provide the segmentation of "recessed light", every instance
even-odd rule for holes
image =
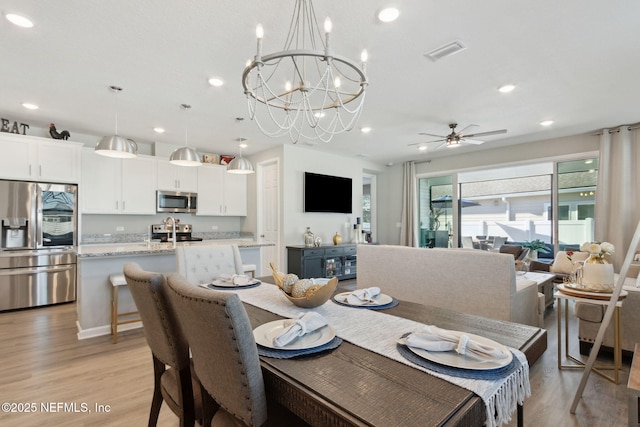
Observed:
[[[423,151],[427,150],[427,147],[424,145],[422,145],[418,147],[418,150]]]
[[[515,85],[513,84],[506,84],[498,88],[499,92],[504,93],[508,93],[512,92],[515,88]]]
[[[321,118],[325,117],[325,113],[323,112],[317,112],[313,115],[317,118]]]
[[[243,148],[247,148],[248,145],[246,143],[242,143],[238,145],[240,146],[239,147]]]
[[[362,133],[369,133],[371,130],[371,128],[369,127],[362,127],[361,130]]]
[[[208,81],[210,85],[214,86],[215,87],[219,87],[223,85],[224,84],[223,80],[222,80],[218,78],[210,78]]]
[[[539,123],[541,124],[539,125],[546,126],[544,127],[552,125],[555,122],[551,120],[546,120]]]
[[[25,28],[32,28],[34,25],[32,21],[26,17],[18,14],[8,13],[5,16],[7,20],[8,20],[15,25]]]
[[[378,14],[378,19],[382,22],[386,23],[391,22],[397,19],[400,13],[398,9],[393,7],[387,7],[389,8],[382,9]]]
[[[32,110],[36,110],[40,107],[38,105],[31,103],[23,103],[22,106],[27,109]]]
[[[160,134],[165,132],[165,129],[160,127],[155,127],[153,128],[154,132],[159,133],[160,133]]]

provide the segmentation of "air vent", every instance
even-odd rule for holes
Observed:
[[[466,46],[462,42],[458,41],[454,41],[424,54],[425,56],[434,62],[443,58],[457,53],[462,51],[466,49]]]

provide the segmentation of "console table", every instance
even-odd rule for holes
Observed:
[[[336,277],[340,280],[348,279],[352,279],[356,277],[356,264],[357,260],[356,256],[357,248],[357,244],[343,244],[339,245],[327,245],[315,247],[297,246],[287,246],[287,269],[289,273],[295,274],[300,278],[325,278]]]

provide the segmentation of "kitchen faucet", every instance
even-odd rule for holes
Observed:
[[[170,221],[172,224],[172,246],[175,250],[176,246],[176,219],[173,217],[169,216],[164,221],[165,225],[169,226]],[[167,228],[167,240],[169,240],[169,231]]]

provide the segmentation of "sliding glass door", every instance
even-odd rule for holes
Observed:
[[[453,181],[452,176],[447,176],[426,178],[419,178],[418,182],[419,200],[419,241],[420,247],[452,247],[451,238],[454,220],[452,208]]]

